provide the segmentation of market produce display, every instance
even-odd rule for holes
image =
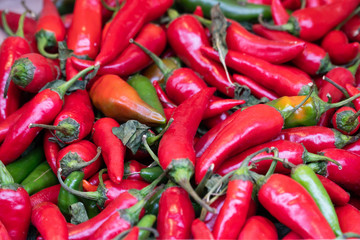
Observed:
[[[8,35],[0,47],[0,240],[45,239],[49,240],[146,239],[360,239],[360,0],[42,0],[42,10],[36,15],[31,10],[32,6],[30,0],[23,2],[23,13],[10,12],[0,6],[0,27]]]

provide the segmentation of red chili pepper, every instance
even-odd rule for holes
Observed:
[[[280,113],[271,106],[259,104],[247,108],[243,110],[239,110],[233,114],[236,114],[235,119],[223,127],[214,140],[200,157],[196,160],[195,171],[195,179],[198,185],[206,173],[211,164],[215,165],[215,170],[219,167],[222,162],[232,155],[234,155],[248,148],[265,142],[270,140],[279,134],[284,122],[284,120]],[[263,119],[268,119],[265,125]],[[261,134],[262,138],[258,138],[259,134]]]
[[[203,11],[201,6],[196,6],[195,10],[194,10],[193,14],[200,17],[204,17]]]
[[[315,44],[308,42],[306,42],[305,50],[292,60],[292,63],[302,70],[311,75],[316,75],[328,72],[333,66],[330,61],[329,57],[324,49]],[[286,40],[287,41],[302,41],[302,40],[286,32],[269,30],[259,24],[255,24],[251,27],[255,33],[266,38],[273,40],[282,41]]]
[[[168,28],[167,33],[168,40],[171,46],[182,61],[189,67],[203,76],[206,83],[217,88],[221,92],[230,97],[234,97],[234,86],[227,79],[225,71],[222,66],[214,61],[209,59],[202,54],[200,50],[202,46],[210,47],[211,46],[204,29],[198,20],[192,15],[185,14],[177,18],[171,22]]]
[[[3,223],[0,221],[0,238],[4,240],[11,240],[11,239]]]
[[[274,22],[275,25],[281,25],[287,23],[290,17],[290,16],[286,10],[283,6],[280,0],[272,0],[271,5],[272,18]],[[308,2],[307,0],[306,3]]]
[[[272,140],[287,140],[289,141],[303,144],[306,149],[311,153],[316,153],[325,149],[330,148],[343,148],[344,146],[358,139],[355,137],[350,137],[341,133],[335,129],[318,126],[308,126],[304,127],[297,127],[285,129],[281,131],[279,135]]]
[[[153,20],[163,15],[169,7],[173,4],[173,0],[159,0],[155,1],[143,0],[136,0],[132,1],[126,1],[123,7],[120,9],[112,20],[104,40],[102,44],[100,53],[97,56],[95,60],[95,65],[104,65],[112,61],[127,47],[129,43],[128,41],[135,36],[146,22]]]
[[[219,115],[212,118],[206,119],[203,121],[205,126],[209,129],[213,128],[213,127],[227,119],[230,115],[230,113],[226,112],[221,113],[223,114],[219,114]]]
[[[360,93],[360,90],[356,88],[351,84],[346,84],[345,87],[350,97],[351,97],[359,93]],[[360,98],[358,98],[352,101],[353,105],[354,104],[356,111],[359,111],[360,109]]]
[[[23,27],[24,34],[26,39],[29,41],[34,39],[34,36],[36,32],[36,27],[37,23],[34,19],[29,17],[25,17]],[[20,22],[21,14],[10,11],[7,11],[5,17],[6,21],[11,31],[16,32],[20,24]],[[0,25],[3,29],[4,28],[3,21],[0,17]],[[3,11],[1,9],[0,11],[0,15],[2,15]]]
[[[120,183],[122,180],[124,172],[124,160],[126,149],[120,139],[113,134],[112,129],[120,126],[118,122],[111,118],[102,118],[95,122],[93,127],[92,136],[94,143],[102,149],[102,155],[105,163],[107,167],[110,179],[115,183]]]
[[[359,226],[360,218],[360,213],[358,209],[357,209],[348,203],[347,205],[338,207],[335,209],[337,214],[341,229],[344,233],[350,232],[360,234],[360,224]]]
[[[80,76],[95,68],[91,67],[81,72],[71,80],[57,87],[41,91],[32,98],[27,105],[26,110],[18,120],[12,126],[9,130],[0,148],[1,159],[5,165],[13,161],[22,154],[31,143],[41,130],[40,128],[31,128],[31,124],[49,124],[53,122],[55,118],[61,110],[63,103],[63,97],[68,88],[76,81],[79,76]]]
[[[100,182],[99,176],[101,171],[99,171],[90,178],[88,179],[89,183],[95,186],[98,186]],[[103,173],[102,176],[102,180],[105,181],[109,179],[110,179],[108,173]]]
[[[339,30],[332,30],[326,34],[322,40],[321,45],[322,48],[326,51],[327,51],[330,57],[332,63],[339,65],[343,64],[347,64],[355,58],[359,52],[359,42],[355,42],[349,43],[348,39],[344,32],[343,32]]]
[[[58,78],[60,73],[60,69],[56,66],[52,60],[48,59],[41,55],[36,53],[23,54],[22,56],[15,61],[11,68],[11,71],[9,77],[9,81],[11,80],[19,88],[24,91],[33,93],[37,93],[48,83]]]
[[[30,227],[31,210],[31,206],[29,194],[26,191],[26,190],[19,185],[14,183],[13,179],[10,174],[6,169],[3,163],[0,160],[0,209],[2,210],[0,214],[0,222],[2,222],[7,230],[10,237],[13,239],[25,240],[27,236],[29,225]]]
[[[247,220],[238,237],[238,240],[253,239],[278,239],[278,236],[277,231],[274,224],[268,219],[262,216],[255,216],[251,217]]]
[[[282,238],[282,240],[298,240],[296,239],[301,240],[305,238],[303,238],[298,234],[293,231],[290,231],[289,233]]]
[[[67,45],[69,49],[73,50],[75,55],[86,55],[90,58],[95,58],[99,51],[100,46],[101,30],[101,5],[100,0],[79,0],[75,2],[73,20],[70,28],[67,34]]]
[[[66,35],[68,31],[71,26],[73,19],[73,13],[68,13],[66,14],[65,14],[61,16],[64,27],[65,27],[66,33]]]
[[[57,204],[58,200],[58,197],[61,186],[62,185],[58,184],[44,189],[34,194],[30,197],[31,205],[32,208],[37,205],[43,202],[51,202],[55,204]]]
[[[135,226],[133,227],[132,227],[130,232],[124,237],[124,240],[138,240],[139,238],[139,227]]]
[[[152,83],[156,91],[160,101],[165,109],[169,108],[171,109],[176,108],[176,104],[172,102],[166,94],[162,89],[158,81],[153,81]],[[169,119],[167,116],[166,119]]]
[[[287,176],[279,174],[272,174],[261,187],[258,193],[258,200],[275,218],[300,235],[304,238],[327,239],[332,239],[336,237],[329,224],[306,189],[294,180]]]
[[[360,40],[360,34],[359,30],[360,26],[360,16],[356,14],[345,23],[341,28],[342,31],[346,34],[350,41],[354,42],[355,41],[359,42]]]
[[[278,94],[280,96],[293,96],[305,94],[309,91],[309,86],[308,84],[312,82],[311,78],[305,74],[300,75],[285,66],[275,65],[261,59],[248,55],[244,53],[240,53],[229,50],[225,59],[227,65],[231,68],[251,78],[255,81]],[[214,60],[218,60],[219,56],[217,52],[211,48],[201,47],[202,53]]]
[[[204,220],[204,222],[210,231],[212,232],[216,219],[225,201],[225,195],[223,195],[218,198],[211,204],[209,205],[213,208],[216,209],[216,213],[208,212],[206,214]]]
[[[24,105],[11,114],[5,119],[0,121],[0,142],[2,142],[5,138],[10,128],[22,115],[26,108],[25,106],[29,104],[25,103]]]
[[[248,54],[252,56],[260,58],[264,60],[275,64],[279,64],[287,62],[293,59],[300,53],[304,50],[305,42],[299,41],[300,42],[288,41],[279,41],[269,40],[249,32],[237,22],[230,20],[231,25],[227,28],[226,41],[229,49],[240,52]]]
[[[124,177],[129,180],[143,180],[143,179],[140,174],[141,169],[146,168],[147,166],[135,160],[130,160],[125,163],[124,173]]]
[[[38,204],[32,208],[31,222],[36,228],[44,239],[50,239],[56,236],[56,239],[63,240],[68,239],[68,230],[65,217],[61,213],[59,208],[54,204],[50,202],[43,202]]]
[[[79,72],[74,66],[72,61],[73,57],[66,59],[65,68],[66,81],[68,81],[69,80]],[[95,81],[94,80],[93,78],[91,82]],[[82,80],[81,78],[78,80]],[[88,88],[88,85],[87,86]]]
[[[317,175],[329,195],[332,201],[336,206],[340,206],[344,205],[348,203],[350,199],[350,194],[345,191],[345,190],[335,183],[329,179],[321,175]]]
[[[314,41],[318,40],[335,27],[347,18],[347,16],[353,12],[359,3],[359,0],[345,0],[341,1],[337,1],[331,4],[321,6],[312,8],[306,8],[297,10],[291,13],[289,20],[286,24],[275,26],[269,25],[265,25],[265,27],[275,30],[284,30],[289,32],[307,41]]]
[[[259,83],[255,81],[254,81],[248,77],[236,74],[233,74],[233,78],[235,82],[239,83],[240,85],[244,85],[248,87],[253,95],[258,98],[266,97],[267,98],[271,101],[276,99],[280,97],[275,93],[273,91],[269,90],[264,87]]]
[[[159,239],[189,239],[191,231],[191,225],[195,218],[194,208],[193,207],[188,194],[184,189],[175,186],[167,188],[162,194],[160,198],[159,205],[159,210],[157,220],[157,229],[159,233]]]
[[[43,142],[43,146],[45,157],[49,165],[55,174],[56,174],[57,170],[57,156],[60,149],[60,147],[58,143],[51,140],[54,138],[51,132],[50,131],[46,131],[44,135]]]
[[[82,169],[85,175],[84,178],[86,179],[96,173],[100,169],[102,161],[101,157],[97,158],[95,161],[83,168],[82,165],[87,163],[94,159],[97,155],[97,149],[96,145],[91,142],[87,140],[82,140],[79,142],[73,143],[63,148],[58,152],[57,161],[57,168],[63,169],[64,176],[66,176],[72,171]]]
[[[334,114],[332,118],[332,123],[333,127],[342,133],[348,135],[354,135],[358,130],[360,126],[360,116],[359,118],[360,111],[358,114],[354,108],[346,106],[339,108]]]
[[[211,232],[204,222],[197,218],[197,219],[194,220],[191,225],[191,233],[194,239],[206,239],[213,240],[215,239]]]
[[[358,173],[360,170],[360,156],[343,149],[330,148],[332,149],[326,149],[321,151],[320,153],[327,157],[328,157],[338,162],[342,167],[340,171],[338,166],[331,162],[320,164],[311,164],[314,166],[310,166],[315,170],[318,170],[319,173],[325,176],[347,190],[355,193],[360,190],[360,178]],[[320,171],[319,167],[323,168]]]
[[[112,61],[105,65],[103,65],[99,68],[98,75],[113,74],[118,75],[122,77],[126,77],[132,74],[141,70],[151,63],[151,59],[140,49],[134,45],[128,45],[121,54]],[[136,37],[135,40],[159,56],[165,48],[166,44],[166,35],[164,30],[159,26],[153,23],[149,23],[144,26],[140,31]],[[71,60],[74,66],[78,69],[83,69],[94,64],[94,61],[83,60],[73,57],[72,56]]]
[[[58,54],[50,54],[44,49],[48,47],[53,47],[57,46],[57,41],[64,41],[66,32],[65,27],[58,11],[54,3],[50,0],[43,0],[43,6],[37,22],[36,29],[36,36],[38,49],[41,54],[46,57],[51,58],[56,58]]]
[[[360,210],[360,200],[359,198],[355,196],[351,196],[349,203],[351,205]]]
[[[169,175],[173,177],[175,182],[184,188],[200,205],[209,209],[209,208],[199,197],[193,190],[189,182],[194,172],[195,158],[196,158],[193,146],[193,141],[198,127],[201,121],[204,112],[209,102],[209,100],[215,90],[214,88],[207,88],[194,95],[177,107],[173,115],[174,120],[167,131],[165,132],[160,141],[158,151],[159,162],[162,168],[165,169],[170,168]]]

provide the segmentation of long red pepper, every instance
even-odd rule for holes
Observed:
[[[54,3],[50,0],[43,0],[43,6],[39,17],[37,21],[36,30],[36,36],[38,49],[41,54],[46,57],[51,58],[56,58],[58,54],[49,54],[44,48],[51,47],[56,47],[58,41],[64,41],[66,32],[64,24],[56,7]]]
[[[19,20],[19,25],[18,30],[15,36],[11,36],[6,38],[2,43],[0,49],[0,121],[6,119],[10,114],[14,112],[19,108],[21,99],[20,96],[20,90],[12,83],[10,83],[7,94],[5,99],[4,94],[7,80],[10,73],[11,67],[16,59],[22,55],[31,52],[30,46],[28,42],[24,37],[24,34],[22,29],[25,15],[24,13]]]
[[[176,104],[172,102],[166,94],[162,89],[158,81],[153,81],[153,83],[152,83],[157,93],[157,95],[162,105],[165,109],[170,108],[176,108]]]
[[[211,46],[204,29],[198,20],[192,15],[185,14],[177,18],[171,22],[168,28],[167,33],[168,40],[171,46],[174,50],[179,58],[189,67],[204,77],[205,82],[214,87],[221,92],[230,97],[234,97],[234,91],[235,87],[227,79],[225,71],[222,66],[214,61],[207,58],[199,51],[202,46],[210,47]]]
[[[38,124],[50,124],[61,110],[63,103],[63,97],[68,88],[77,80],[77,78],[94,69],[94,67],[87,68],[81,72],[71,80],[57,87],[43,90],[34,96],[27,105],[27,110],[23,113],[21,118],[16,121],[9,130],[7,135],[0,149],[1,160],[6,164],[10,163],[20,156],[31,143],[41,130],[40,128],[29,128],[33,123]]]
[[[344,233],[350,232],[360,234],[360,227],[359,223],[360,219],[360,214],[358,209],[349,204],[346,204],[348,205],[338,207],[335,209],[338,217],[341,229]]]
[[[79,0],[75,2],[73,20],[70,28],[67,34],[67,45],[69,49],[73,50],[75,55],[86,55],[90,58],[94,59],[97,55],[99,51],[100,46],[101,28],[101,5],[100,0]]]
[[[100,53],[96,56],[95,65],[104,65],[111,62],[124,50],[129,43],[128,41],[135,36],[146,22],[156,19],[165,13],[168,8],[173,4],[173,0],[158,0],[154,1],[144,0],[135,0],[133,1],[126,1],[124,6],[120,9],[112,20],[104,40],[102,44]]]
[[[324,149],[329,148],[342,148],[347,145],[357,140],[357,137],[350,137],[346,135],[342,134],[338,131],[332,128],[323,127],[319,126],[308,126],[304,127],[298,127],[283,129],[280,133],[274,140],[278,140],[280,139],[303,144],[308,151],[312,153],[316,153]]]
[[[134,45],[130,45],[126,47],[122,53],[112,61],[104,65],[100,66],[98,73],[100,75],[111,74],[115,74],[124,77],[128,76],[145,68],[152,60],[140,49]],[[144,46],[157,55],[160,55],[165,48],[166,44],[166,35],[164,30],[159,26],[153,23],[149,23],[144,26],[140,31],[134,40],[136,41]],[[71,60],[74,66],[78,69],[83,69],[90,66],[94,64],[94,61],[83,60],[73,57],[72,56]]]
[[[51,202],[55,204],[57,204],[58,200],[58,197],[61,186],[62,185],[58,184],[44,189],[34,194],[30,197],[31,205],[33,207],[43,202]]]
[[[195,170],[195,178],[197,183],[200,183],[210,165],[215,164],[215,171],[225,159],[242,151],[248,148],[270,140],[280,133],[280,131],[284,123],[284,119],[278,111],[267,105],[258,104],[247,108],[243,110],[239,110],[233,114],[237,114],[232,121],[223,127],[214,140],[204,152],[196,161]],[[263,119],[268,119],[265,125]],[[261,134],[262,138],[258,138],[259,134]]]
[[[254,216],[252,217],[251,217],[247,220],[238,237],[238,240],[253,239],[278,239],[278,235],[274,224],[268,219],[262,216]]]
[[[59,208],[54,204],[50,202],[42,202],[33,207],[32,211],[31,220],[32,225],[34,225],[44,239],[50,239],[56,236],[56,239],[63,240],[68,239],[68,230],[65,217],[61,213]]]
[[[240,53],[229,50],[225,59],[227,65],[231,68],[248,76],[260,84],[276,93],[280,96],[293,96],[305,94],[310,90],[308,84],[312,82],[311,78],[305,74],[301,75],[286,67],[285,66],[275,65],[261,59],[248,55],[244,53]],[[220,59],[217,52],[211,48],[201,47],[202,53],[214,60]]]
[[[162,194],[160,198],[159,205],[159,210],[157,220],[157,229],[159,233],[159,239],[189,239],[191,231],[191,225],[195,217],[194,209],[190,200],[189,196],[185,190],[179,187],[174,186],[166,189]]]
[[[287,62],[291,60],[304,50],[305,42],[299,41],[276,41],[267,39],[251,33],[242,26],[237,22],[230,20],[231,25],[227,28],[226,41],[229,49],[240,52],[248,54],[252,56],[260,58],[267,61],[275,64],[279,64]]]
[[[52,125],[33,124],[32,127],[42,127],[54,131],[54,136],[60,140],[58,141],[68,144],[78,142],[84,139],[91,131],[95,117],[89,95],[87,91],[79,89],[69,95],[66,95],[64,99],[64,105],[60,113],[56,117]]]
[[[330,197],[332,201],[336,206],[340,206],[344,205],[348,203],[350,199],[350,194],[345,191],[345,190],[335,183],[329,179],[321,175],[316,174],[318,175],[317,176],[323,185]]]
[[[315,44],[310,42],[306,42],[306,45],[304,51],[298,55],[295,59],[292,60],[292,63],[302,70],[311,75],[315,75],[328,72],[333,66],[330,61],[329,57],[324,49],[319,46]],[[302,40],[286,32],[270,30],[266,28],[259,24],[255,24],[251,27],[255,33],[272,40],[283,41],[283,40],[290,41],[302,41]]]
[[[0,238],[4,240],[11,240],[11,239],[3,223],[0,221]]]
[[[43,146],[45,157],[49,165],[55,174],[56,174],[57,170],[57,156],[60,149],[60,147],[58,143],[52,140],[56,139],[55,138],[50,131],[46,131],[44,135],[43,142]]]
[[[275,25],[279,25],[287,23],[290,17],[290,16],[286,10],[283,6],[280,0],[272,0],[271,5],[272,18],[274,22]]]
[[[131,161],[127,161],[124,166],[124,178],[130,180],[143,180],[143,179],[140,174],[141,169],[143,169],[147,167],[147,165],[145,165],[135,160],[129,160]]]
[[[204,222],[197,218],[197,219],[194,220],[191,225],[191,233],[194,239],[197,240],[205,239],[214,240],[214,238],[211,232],[208,228]]]
[[[30,225],[31,211],[31,206],[29,194],[26,191],[26,190],[19,185],[14,183],[13,179],[10,174],[6,169],[3,163],[0,160],[0,209],[2,210],[0,213],[0,220],[4,225],[11,239],[25,240],[28,233],[28,229]]]
[[[173,178],[175,182],[179,184],[188,191],[195,200],[204,207],[210,208],[196,195],[189,182],[194,172],[195,160],[196,156],[193,146],[194,137],[210,98],[216,89],[212,88],[207,88],[194,95],[177,107],[173,115],[174,120],[167,131],[164,134],[159,143],[158,153],[160,166],[164,169],[170,168],[169,175]]]
[[[330,4],[317,7],[311,8],[300,9],[293,12],[290,17],[288,23],[282,25],[276,26],[272,26],[266,25],[266,27],[276,30],[284,30],[289,32],[307,41],[314,41],[318,40],[324,36],[328,32],[339,24],[346,19],[347,16],[353,12],[359,3],[359,0],[342,0]]]
[[[26,107],[25,106],[30,104],[25,103],[22,107],[18,109],[7,117],[6,119],[0,121],[0,142],[2,142],[5,138],[11,126],[21,117],[23,112],[26,111]]]
[[[120,183],[123,177],[124,171],[124,160],[126,149],[120,139],[115,136],[112,132],[112,128],[119,127],[119,123],[114,120],[115,119],[109,118],[101,118],[94,124],[92,132],[92,136],[94,143],[102,149],[102,155],[108,170],[109,176],[111,180],[115,183]]]
[[[304,238],[327,239],[333,239],[335,236],[330,226],[320,211],[315,202],[305,188],[294,180],[287,176],[279,174],[272,174],[261,187],[258,193],[258,200],[274,217]]]
[[[225,195],[223,195],[218,198],[211,204],[209,205],[213,208],[217,210],[215,211],[218,213],[207,212],[204,218],[204,222],[210,231],[212,231],[217,217],[225,201]]]

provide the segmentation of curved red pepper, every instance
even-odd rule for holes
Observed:
[[[97,74],[100,75],[110,74],[114,74],[118,75],[122,77],[126,77],[132,74],[141,70],[151,63],[151,59],[144,52],[135,45],[131,44],[132,45],[127,46],[121,54],[112,61],[104,65],[100,66],[99,70]],[[164,30],[159,26],[153,23],[149,23],[144,26],[140,31],[136,37],[135,40],[159,56],[165,48],[166,44],[166,35]],[[76,68],[80,70],[85,68],[94,64],[94,61],[83,60],[73,57],[72,56],[71,60],[73,64]]]
[[[284,123],[284,119],[278,111],[267,105],[258,104],[236,112],[233,114],[236,114],[234,120],[227,124],[218,134],[213,141],[201,156],[196,160],[195,171],[195,179],[198,184],[201,181],[211,164],[215,165],[215,170],[219,167],[222,162],[232,155],[234,155],[248,148],[270,140],[279,134]],[[265,125],[263,119],[268,119]],[[262,138],[258,138],[259,134],[261,134]]]
[[[43,202],[51,202],[55,204],[57,204],[58,200],[58,197],[61,186],[62,185],[58,184],[44,189],[32,195],[30,198],[32,208],[37,205]]]
[[[348,203],[350,199],[350,194],[345,191],[345,190],[335,183],[329,179],[321,175],[316,174],[318,175],[317,176],[323,185],[330,197],[332,201],[336,206],[340,206],[344,205]]]
[[[46,131],[44,135],[43,144],[43,146],[45,157],[49,165],[55,174],[56,174],[57,170],[57,156],[60,149],[60,147],[58,143],[51,140],[51,139],[55,138],[54,137],[50,131]]]
[[[359,30],[360,24],[360,16],[356,14],[351,18],[342,26],[341,30],[346,34],[350,41],[355,41],[359,42],[360,40],[360,34]]]
[[[11,240],[11,239],[5,227],[1,221],[0,222],[0,238],[4,240]]]
[[[162,194],[160,198],[159,205],[159,210],[157,220],[157,229],[159,233],[159,239],[189,239],[191,231],[191,225],[195,217],[194,209],[190,200],[189,196],[185,190],[179,187],[168,187]]]
[[[328,72],[333,66],[330,61],[329,57],[324,49],[313,43],[307,42],[304,51],[302,52],[296,57],[292,61],[292,63],[302,70],[311,75],[315,75]],[[272,40],[283,41],[283,40],[290,41],[302,41],[302,40],[286,32],[269,30],[259,24],[255,24],[251,27],[255,33],[259,35]]]
[[[99,171],[90,178],[88,179],[89,183],[95,186],[98,186],[100,182],[99,175],[100,177],[100,172],[102,171]],[[105,181],[109,179],[109,175],[107,173],[103,173],[102,176],[103,181]]]
[[[176,108],[176,107],[175,103],[173,103],[162,89],[158,81],[153,81],[152,83],[156,91],[160,101],[165,109],[170,108]],[[166,119],[168,119],[167,116]]]
[[[120,183],[122,180],[124,172],[124,160],[126,149],[121,140],[114,135],[112,131],[113,127],[118,127],[120,126],[118,122],[111,118],[101,118],[94,124],[92,132],[92,136],[94,143],[102,149],[102,155],[108,170],[109,178],[115,183]]]
[[[42,202],[33,207],[32,211],[31,220],[32,225],[34,225],[44,239],[49,239],[56,236],[56,239],[63,240],[68,239],[68,230],[66,220],[60,211],[60,209],[54,204],[50,202]]]
[[[304,94],[310,89],[308,84],[312,82],[311,78],[304,73],[303,74],[299,74],[290,69],[285,66],[275,65],[261,59],[242,53],[229,50],[225,59],[227,65],[231,68],[251,78],[255,81],[267,88],[273,91],[280,96],[294,96]],[[211,48],[201,47],[202,53],[214,60],[219,60],[219,56],[217,52]]]
[[[92,59],[96,57],[99,51],[100,46],[101,30],[101,5],[100,0],[79,0],[75,2],[73,20],[70,28],[67,33],[67,45],[69,49],[73,50],[75,55],[86,55]]]
[[[194,220],[191,225],[191,231],[192,235],[195,240],[197,239],[199,240],[203,239],[214,240],[214,237],[211,232],[208,228],[204,222],[197,218],[197,219]]]
[[[95,65],[104,65],[109,63],[115,59],[129,44],[129,40],[135,36],[146,22],[153,20],[164,14],[169,7],[173,4],[173,0],[158,0],[154,1],[144,0],[135,0],[131,1],[126,1],[124,6],[120,9],[112,20],[104,40],[103,41],[100,52],[96,57],[95,61]]]
[[[50,0],[43,0],[43,6],[38,19],[36,27],[36,32],[37,44],[39,52],[43,55],[47,57],[57,57],[57,55],[49,54],[45,51],[45,47],[52,47],[57,46],[57,41],[64,41],[66,32],[65,27],[58,11],[54,3]]]
[[[240,52],[248,54],[252,56],[260,58],[264,60],[275,64],[279,64],[287,62],[293,59],[300,53],[304,50],[305,42],[299,41],[279,41],[269,40],[249,32],[237,22],[230,20],[231,25],[227,28],[226,41],[229,49]]]
[[[335,209],[337,214],[341,229],[344,233],[350,232],[360,234],[360,224],[359,226],[360,218],[360,213],[358,209],[357,209],[348,203],[347,205],[338,207]]]
[[[255,216],[251,217],[247,220],[238,237],[238,240],[253,239],[278,239],[278,236],[277,231],[274,224],[268,219],[262,216]]]
[[[264,185],[262,185],[258,193],[258,200],[274,217],[304,238],[327,239],[332,239],[336,237],[329,224],[319,209],[309,193],[299,183],[287,176],[279,174],[272,174],[266,181]]]
[[[290,16],[286,10],[283,6],[280,0],[272,0],[271,5],[272,18],[274,22],[275,25],[279,25],[287,23],[290,17]],[[308,3],[308,1],[305,2]]]
[[[97,148],[95,144],[87,140],[81,140],[81,141],[68,145],[60,150],[57,157],[57,168],[61,167],[64,171],[68,167],[72,168],[74,163],[78,161],[83,162],[88,162],[92,160],[97,154]],[[100,169],[102,161],[101,156],[97,160],[88,166],[86,166],[83,170],[85,176],[83,177],[86,179],[96,173]]]
[[[129,180],[143,180],[143,179],[140,174],[141,169],[146,168],[147,166],[135,160],[131,160],[125,163],[124,174],[125,174],[124,177]]]
[[[210,47],[211,46],[204,29],[198,20],[192,15],[185,14],[177,18],[171,22],[168,28],[167,33],[168,40],[171,46],[182,61],[189,67],[203,76],[206,83],[217,88],[221,92],[230,97],[234,97],[234,85],[231,84],[226,77],[226,73],[222,66],[214,61],[207,58],[199,51],[202,46]]]
[[[325,35],[323,39],[322,38],[321,46],[329,55],[332,63],[339,65],[346,64],[353,60],[357,55],[359,52],[359,42],[355,42],[349,43],[348,39],[344,32],[343,32],[339,30],[332,30]]]
[[[360,93],[360,90],[356,88],[351,84],[346,84],[345,87],[350,97],[351,97],[359,93]],[[360,109],[360,98],[358,98],[352,101],[353,105],[354,104],[356,111],[359,111]]]

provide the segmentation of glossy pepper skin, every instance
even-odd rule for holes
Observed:
[[[356,14],[343,25],[341,29],[346,35],[349,39],[351,41],[359,41],[360,39],[360,35],[358,29],[360,25],[360,16]]]
[[[58,200],[58,197],[61,186],[62,185],[59,184],[52,186],[44,189],[32,195],[30,198],[32,208],[38,204],[42,203],[43,202],[51,202],[55,204],[57,204]]]
[[[60,147],[58,143],[53,141],[52,139],[54,138],[51,132],[50,131],[46,131],[44,135],[43,142],[43,147],[46,160],[53,171],[56,175],[57,169],[57,155],[60,149]]]
[[[359,93],[360,93],[360,90],[352,85],[353,84],[346,84],[345,87],[349,95],[349,96],[353,96]],[[351,102],[353,103],[356,110],[359,111],[360,109],[360,98],[358,98]]]
[[[119,75],[121,77],[126,77],[137,72],[141,70],[151,63],[151,59],[140,49],[134,45],[130,45],[125,48],[123,52],[112,61],[105,65],[101,65],[98,72],[98,75],[113,74]],[[165,48],[166,44],[166,34],[164,30],[159,26],[152,23],[148,23],[143,27],[135,38],[135,40],[159,56]],[[85,68],[94,64],[94,62],[87,60],[82,60],[71,56],[71,60],[74,67],[80,70]]]
[[[189,67],[200,74],[204,79],[207,84],[217,88],[217,90],[230,97],[234,97],[234,86],[227,80],[225,71],[222,66],[214,61],[209,59],[202,54],[200,50],[202,46],[210,47],[211,46],[204,29],[198,20],[193,15],[185,14],[173,20],[170,24],[167,31],[167,37],[170,45],[174,50],[179,58]]]
[[[225,59],[226,64],[231,68],[251,78],[255,81],[274,92],[280,96],[293,96],[306,94],[309,90],[308,84],[312,82],[310,77],[305,73],[299,74],[300,70],[294,71],[294,69],[279,65],[275,65],[256,57],[251,56],[247,54],[229,50]],[[202,47],[201,50],[206,56],[214,60],[219,60],[219,55],[214,49]]]
[[[24,29],[23,27],[25,38],[29,41],[33,41],[36,30],[36,26],[37,24],[36,20],[30,17],[25,17],[24,24]],[[16,32],[18,28],[19,24],[19,19],[20,21],[21,14],[15,12],[9,11],[8,11],[5,16],[6,21],[8,25],[13,32]],[[3,29],[4,28],[3,23],[1,17],[0,19],[0,25]],[[1,15],[3,11],[0,11],[0,15]]]
[[[336,208],[336,212],[339,219],[340,224],[341,228],[344,233],[351,232],[355,233],[360,234],[360,225],[359,227],[360,215],[359,210],[349,204],[345,204],[347,205],[341,206]]]
[[[321,238],[330,239],[336,238],[330,226],[309,193],[299,183],[287,176],[278,174],[272,174],[267,180],[264,185],[262,185],[258,193],[258,197],[259,201],[274,217],[304,238],[313,238],[317,239]]]
[[[40,15],[37,21],[36,30],[36,36],[38,49],[40,53],[46,57],[53,58],[57,56],[53,54],[48,54],[44,48],[51,47],[56,47],[58,41],[64,41],[66,32],[64,24],[56,7],[54,3],[50,0],[43,0],[43,7],[41,11]]]
[[[28,53],[23,55],[15,61],[11,68],[10,78],[14,84],[23,91],[33,93],[37,93],[48,83],[54,80],[56,80],[60,73],[60,69],[55,65],[53,61],[37,53]]]
[[[284,124],[284,120],[282,116],[278,111],[271,107],[266,105],[259,104],[247,108],[242,111],[239,110],[235,113],[234,120],[227,124],[222,129],[214,139],[214,140],[204,152],[196,161],[195,170],[195,178],[197,183],[200,183],[210,165],[215,163],[215,172],[222,162],[232,155],[234,155],[248,148],[267,141],[275,137],[279,133]],[[263,119],[269,119],[265,125]],[[259,134],[261,134],[262,138],[258,138]]]
[[[42,202],[33,207],[32,211],[31,220],[32,225],[34,225],[44,239],[50,239],[56,236],[56,239],[63,240],[68,239],[68,230],[65,218],[60,211],[58,207],[54,204],[50,202]]]
[[[73,50],[75,55],[86,55],[90,58],[94,59],[97,55],[99,51],[100,47],[101,29],[101,4],[100,0],[81,0],[75,2],[74,12],[73,19],[71,26],[67,33],[67,45],[69,49]]]
[[[329,179],[321,175],[317,174],[317,176],[323,185],[330,197],[334,205],[338,206],[342,206],[348,203],[350,199],[350,194],[338,185]]]
[[[24,188],[17,184],[14,184],[13,180],[11,176],[7,171],[5,167],[1,161],[0,163],[0,172],[1,170],[0,179],[0,207],[2,210],[0,214],[0,220],[4,225],[11,239],[25,240],[28,233],[28,229],[30,225],[31,211],[31,206],[30,199],[29,195]]]
[[[229,20],[230,26],[227,28],[226,41],[229,49],[239,52],[245,53],[252,56],[259,58],[274,64],[279,64],[287,62],[294,58],[304,50],[305,46],[305,42],[299,41],[300,42],[292,41],[281,41],[269,40],[249,32],[242,26],[238,22]]]
[[[205,223],[198,218],[194,220],[191,225],[191,233],[194,239],[205,239],[214,240],[214,237],[211,232],[208,228]]]
[[[1,221],[0,224],[0,238],[4,240],[11,240],[11,239],[5,227]]]
[[[5,138],[10,128],[13,124],[15,122],[22,116],[22,113],[26,110],[25,105],[29,105],[26,103],[24,105],[11,114],[5,119],[0,121],[0,142],[2,142]]]
[[[294,59],[292,61],[296,66],[310,75],[315,75],[325,73],[329,71],[333,66],[330,61],[329,57],[325,50],[316,44],[310,42],[306,42],[305,50],[301,53]],[[251,29],[257,34],[266,38],[273,40],[282,41],[286,40],[287,41],[302,41],[301,39],[294,36],[286,32],[280,31],[276,31],[267,29],[259,24],[254,24]]]
[[[268,219],[262,216],[253,216],[248,219],[247,219],[245,224],[240,233],[237,239],[239,240],[252,239],[278,239],[278,235],[274,224]],[[260,231],[258,230],[261,229]]]
[[[298,127],[283,129],[279,134],[274,140],[287,140],[292,142],[299,143],[303,144],[306,149],[311,153],[316,153],[322,150],[329,148],[342,148],[348,144],[349,144],[356,140],[357,138],[352,137],[342,134],[334,128],[330,128],[319,126],[306,126],[302,127]]]
[[[155,125],[159,125],[165,123],[165,118],[153,108],[151,107],[142,100],[134,89],[125,81],[116,75],[104,75],[98,79],[91,88],[89,93],[92,101],[95,107],[103,112],[107,117],[111,117],[118,121],[123,122],[132,119],[138,120],[142,123],[154,126]]]
[[[174,186],[166,189],[162,194],[160,199],[159,206],[159,211],[157,219],[157,229],[159,233],[159,239],[186,239],[190,238],[191,229],[191,225],[195,217],[194,209],[191,203],[189,196],[185,190],[179,187]]]

